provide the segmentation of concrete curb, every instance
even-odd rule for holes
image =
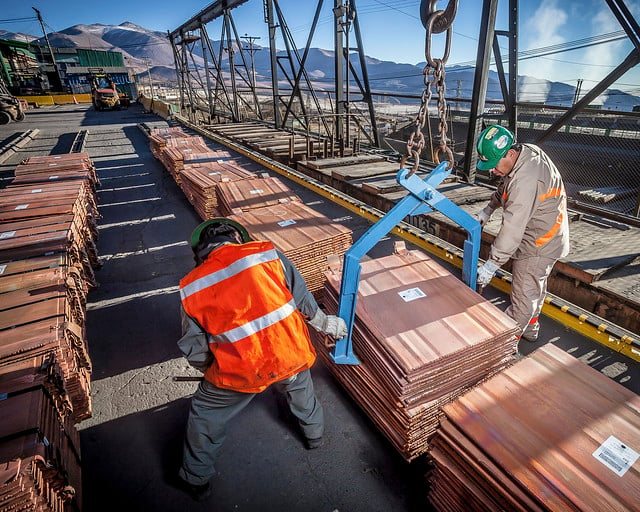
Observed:
[[[25,132],[20,133],[17,137],[10,142],[0,147],[0,164],[5,162],[7,159],[30,142],[35,138],[36,138],[39,132],[39,129],[32,129]]]

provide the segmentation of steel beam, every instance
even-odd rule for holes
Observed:
[[[246,2],[248,0],[217,0],[199,12],[183,24],[170,33],[171,37],[176,37],[181,34],[192,31],[199,30],[200,26],[209,22],[219,17],[224,15],[225,11],[232,9]]]
[[[496,16],[498,0],[484,0],[483,6],[477,55],[471,108],[464,163],[464,173],[470,183],[475,182],[476,166],[477,160],[476,139],[482,128],[482,118],[486,97],[489,69],[491,58],[491,49],[494,37]]]

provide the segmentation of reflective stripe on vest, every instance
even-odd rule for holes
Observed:
[[[232,343],[238,341],[269,327],[286,318],[296,310],[293,300],[274,311],[261,317],[235,328],[217,335],[215,341],[219,343],[223,342]]]
[[[546,199],[554,197],[560,197],[564,192],[563,188],[559,187],[557,188],[553,188],[549,190],[544,194],[540,195],[539,198],[540,202],[544,202]]]
[[[263,252],[249,255],[237,261],[225,268],[198,279],[187,285],[180,290],[182,300],[210,286],[217,284],[223,280],[231,277],[247,269],[257,265],[278,259],[278,256],[275,250],[268,250]]]
[[[561,227],[564,217],[564,208],[561,202],[560,207],[560,211],[554,224],[550,230],[536,240],[536,247],[539,247],[549,242],[554,237]],[[564,194],[564,189],[560,187],[548,189],[546,193],[539,196],[539,200],[543,202],[547,199],[551,198],[562,197]]]
[[[560,228],[563,220],[564,216],[562,212],[560,212],[553,227],[546,233],[542,236],[536,240],[536,246],[539,247],[549,242],[553,238]]]

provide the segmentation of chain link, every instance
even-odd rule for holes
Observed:
[[[438,143],[433,154],[436,165],[440,163],[440,154],[444,154],[445,160],[449,162],[449,169],[454,166],[453,152],[449,146],[448,125],[446,117],[447,112],[445,74],[444,66],[448,59],[450,51],[452,34],[452,24],[457,8],[458,0],[451,0],[445,11],[435,9],[436,1],[432,0],[423,0],[421,7],[421,15],[426,29],[425,52],[427,64],[423,70],[425,88],[421,97],[421,102],[416,119],[413,133],[411,134],[407,143],[406,153],[403,157],[401,163],[403,169],[408,159],[413,157],[414,163],[408,175],[413,175],[418,169],[420,161],[420,154],[424,148],[425,144],[423,129],[429,116],[428,108],[432,97],[432,86],[434,86],[438,95],[437,108],[439,118],[438,133]],[[432,58],[431,53],[431,37],[433,33],[438,33],[446,31],[446,44],[443,58]]]

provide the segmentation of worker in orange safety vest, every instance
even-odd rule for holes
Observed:
[[[517,144],[513,133],[500,125],[491,125],[482,132],[477,141],[478,157],[477,168],[482,171],[488,171],[503,178],[487,205],[476,216],[483,226],[498,207],[504,208],[501,227],[492,244],[488,260],[478,269],[477,282],[480,287],[488,286],[497,269],[512,258],[511,304],[506,311],[520,326],[523,338],[529,341],[537,341],[539,333],[539,317],[547,290],[547,280],[556,261],[569,253],[570,245],[566,193],[561,175],[547,154],[537,146],[530,144]]]
[[[291,412],[297,419],[308,449],[319,448],[324,428],[323,409],[316,397],[309,369],[315,362],[316,356],[306,324],[336,340],[344,337],[347,331],[345,322],[337,316],[327,315],[320,309],[302,277],[293,264],[268,241],[251,241],[245,228],[231,219],[219,218],[201,223],[192,234],[191,245],[195,255],[196,267],[180,281],[183,333],[178,345],[188,362],[205,375],[192,399],[185,437],[182,465],[179,472],[181,487],[198,500],[208,497],[211,477],[215,474],[214,464],[225,437],[227,423],[245,407],[256,395],[271,386],[285,395]]]

